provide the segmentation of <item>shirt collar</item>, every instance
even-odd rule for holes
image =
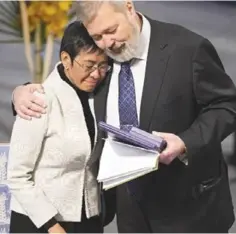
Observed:
[[[150,42],[151,28],[150,24],[147,18],[139,12],[136,13],[142,18],[142,26],[140,36],[139,46],[140,45],[137,52],[136,59],[147,60],[149,46]]]

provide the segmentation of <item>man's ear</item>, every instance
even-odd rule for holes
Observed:
[[[71,64],[71,59],[68,53],[64,51],[62,51],[60,57],[61,57],[61,61],[65,69],[69,69],[69,67]]]
[[[125,4],[127,9],[129,13],[134,14],[136,13],[134,5],[132,0],[126,0],[126,4]]]

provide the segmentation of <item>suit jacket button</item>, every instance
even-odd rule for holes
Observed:
[[[166,44],[161,44],[159,48],[162,50],[168,45]]]

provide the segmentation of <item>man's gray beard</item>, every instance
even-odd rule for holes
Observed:
[[[136,55],[138,47],[138,43],[133,44],[133,46],[130,42],[130,44],[126,44],[124,50],[119,54],[115,54],[113,53],[109,50],[107,50],[105,51],[107,55],[113,59],[118,62],[123,62],[128,61],[135,57],[136,57]]]
[[[140,44],[140,36],[139,29],[138,25],[132,24],[133,26],[133,38],[129,41],[126,43],[124,48],[120,54],[116,54],[112,53],[113,52],[109,50],[105,50],[106,54],[113,59],[118,62],[125,62],[130,60],[136,57],[139,46],[143,46],[141,45]]]

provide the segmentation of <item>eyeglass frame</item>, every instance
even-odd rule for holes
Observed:
[[[104,64],[96,65],[98,64],[93,65],[91,69],[87,67],[87,69],[85,64],[82,64],[75,59],[74,60],[86,73],[90,74],[96,70],[98,69],[98,70],[101,75],[101,72],[100,67],[106,65]],[[106,70],[105,75],[109,70],[110,72],[111,67],[110,65],[106,64],[107,68],[107,72]],[[87,71],[85,70],[86,68],[87,70]]]

